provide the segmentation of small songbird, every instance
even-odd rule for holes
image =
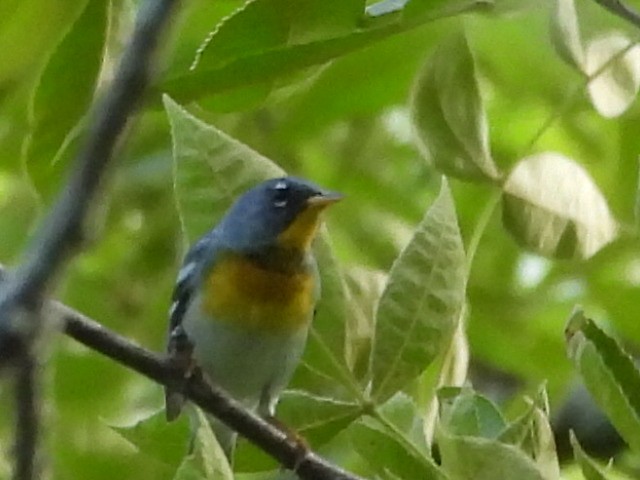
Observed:
[[[236,201],[217,226],[202,237],[189,251],[179,272],[170,311],[169,350],[177,332],[185,334],[193,347],[193,359],[203,374],[249,408],[267,418],[273,418],[280,394],[290,380],[302,354],[320,292],[318,268],[311,247],[320,225],[322,211],[342,198],[340,194],[325,190],[307,181],[292,177],[283,177],[266,181],[249,190]],[[219,422],[212,419],[212,425],[218,440],[230,458],[235,444],[235,434]],[[185,399],[178,390],[166,389],[166,415],[170,421],[178,417]]]

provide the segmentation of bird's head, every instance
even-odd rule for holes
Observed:
[[[248,191],[239,198],[226,215],[221,224],[224,236],[234,249],[247,252],[258,251],[265,248],[274,247],[305,251],[309,249],[317,233],[321,220],[320,215],[327,207],[341,199],[343,195],[323,189],[308,181],[293,177],[282,177],[265,181]]]

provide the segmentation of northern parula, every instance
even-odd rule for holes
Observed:
[[[175,331],[184,332],[193,347],[193,359],[204,374],[247,407],[267,418],[273,418],[279,397],[291,378],[302,354],[320,291],[318,268],[311,247],[319,227],[323,210],[343,197],[339,193],[325,190],[307,181],[292,176],[265,181],[243,194],[228,211],[218,225],[196,242],[187,254],[179,272],[170,311],[169,344]],[[166,389],[166,415],[170,421],[179,415],[184,401],[179,391]],[[235,435],[219,422],[211,421],[214,431],[225,452],[230,456],[235,442]]]

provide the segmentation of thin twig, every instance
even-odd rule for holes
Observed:
[[[14,473],[14,480],[29,480],[40,477],[39,473],[40,467],[37,456],[37,449],[39,437],[39,421],[40,411],[38,386],[37,363],[33,355],[28,354],[20,362],[16,376],[15,398],[17,415],[16,420],[16,438],[14,447],[16,460],[16,467]]]
[[[208,383],[200,378],[194,377],[187,382],[185,393],[187,397],[205,411],[215,416],[267,453],[287,468],[294,468],[299,478],[311,480],[358,480],[358,477],[339,468],[311,451],[301,453],[300,446],[287,434],[255,414],[247,410],[221,389]],[[180,377],[181,373],[161,355],[147,350],[79,313],[57,302],[51,302],[47,308],[47,315],[63,318],[65,333],[79,342],[94,350],[163,385],[173,385]]]
[[[627,21],[640,29],[640,13],[637,12],[630,7],[624,4],[618,0],[593,0],[597,3],[610,12],[619,17]]]

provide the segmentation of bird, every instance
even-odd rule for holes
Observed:
[[[183,348],[179,344],[188,341],[190,358],[204,376],[222,388],[247,408],[270,420],[275,420],[275,409],[282,392],[289,382],[301,358],[320,295],[320,276],[312,245],[318,233],[324,210],[344,197],[339,193],[324,189],[306,180],[291,175],[267,180],[248,190],[236,200],[216,226],[197,241],[187,253],[178,274],[169,313],[169,331],[167,349],[170,355]],[[210,418],[211,426],[227,457],[232,458],[236,440],[236,434],[216,419]],[[179,389],[167,387],[165,391],[165,416],[170,422],[178,417],[186,401]]]

